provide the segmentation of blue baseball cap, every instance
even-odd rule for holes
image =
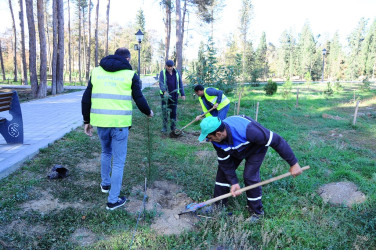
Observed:
[[[221,120],[217,117],[211,117],[204,118],[200,124],[201,129],[201,133],[198,139],[200,140],[198,141],[204,141],[208,134],[209,134],[213,132],[220,127],[221,123]]]
[[[166,65],[170,67],[174,66],[174,62],[172,60],[168,60],[167,62],[166,60]]]

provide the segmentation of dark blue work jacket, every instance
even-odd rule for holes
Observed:
[[[245,116],[232,116],[223,120],[227,134],[227,139],[221,142],[222,143],[212,142],[212,143],[217,152],[219,167],[222,169],[231,185],[239,183],[235,172],[239,164],[239,160],[245,159],[251,155],[259,154],[263,158],[270,145],[275,150],[276,150],[283,159],[291,166],[298,162],[292,150],[286,141],[279,135],[265,128],[257,122],[250,118]]]

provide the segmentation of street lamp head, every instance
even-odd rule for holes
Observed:
[[[142,42],[144,34],[142,33],[140,29],[139,29],[137,33],[135,34],[136,36],[136,38],[140,44]]]
[[[328,51],[324,48],[322,51],[323,55],[325,56],[327,52]]]

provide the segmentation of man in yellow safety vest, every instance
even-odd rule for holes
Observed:
[[[141,91],[139,77],[132,68],[129,63],[131,55],[129,50],[125,48],[118,48],[114,55],[110,55],[102,59],[99,66],[93,69],[87,87],[82,98],[82,111],[84,122],[84,130],[87,135],[92,136],[92,126],[97,126],[98,135],[102,145],[101,162],[101,181],[100,185],[102,193],[109,193],[106,209],[113,210],[124,205],[126,201],[126,196],[119,197],[122,184],[123,172],[127,151],[127,144],[129,129],[132,124],[132,97],[140,111],[149,117],[153,117],[153,111],[149,108],[148,104]]]
[[[202,107],[204,113],[211,109],[211,107],[215,109],[209,112],[211,113],[206,114],[205,117],[211,117],[209,116],[219,117],[222,121],[226,118],[230,105],[230,100],[224,95],[222,91],[212,87],[204,88],[202,85],[199,84],[195,85],[194,90],[197,96],[199,96],[199,100]],[[196,121],[200,120],[201,116],[200,115],[196,117]]]
[[[166,63],[165,69],[162,70],[159,75],[159,83],[161,100],[163,121],[163,126],[161,132],[163,133],[167,133],[168,111],[170,111],[170,121],[171,123],[170,126],[172,132],[176,129],[177,109],[178,100],[179,94],[183,100],[185,100],[185,96],[183,84],[182,79],[180,74],[174,67],[174,63],[172,60],[168,60]]]

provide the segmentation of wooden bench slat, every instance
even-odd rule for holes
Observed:
[[[10,106],[4,106],[6,107],[1,107],[0,109],[0,113],[1,112],[5,111],[10,110]]]
[[[1,101],[0,99],[0,107],[10,105],[11,101]]]
[[[12,97],[0,97],[0,101],[2,102],[3,101],[11,101],[12,99]]]
[[[13,95],[13,93],[11,92],[2,92],[4,93],[0,93],[0,97],[12,97]]]
[[[1,107],[0,108],[0,112],[10,110],[10,105],[7,106]]]

